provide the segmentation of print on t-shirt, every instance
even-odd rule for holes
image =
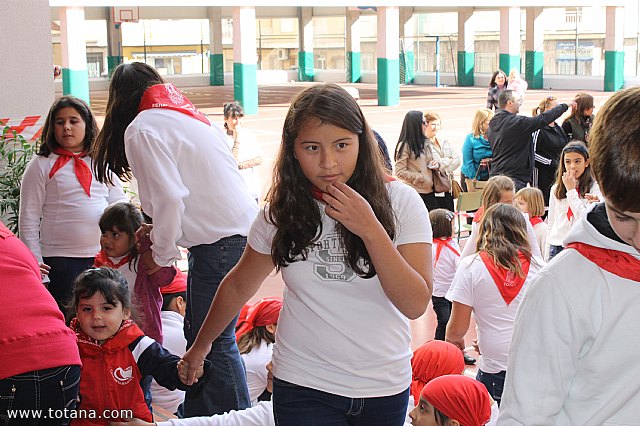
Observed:
[[[356,277],[356,273],[351,269],[347,262],[347,257],[343,247],[341,246],[338,234],[334,232],[325,236],[320,240],[311,246],[309,253],[309,261],[313,262],[315,275],[323,281],[351,281]]]

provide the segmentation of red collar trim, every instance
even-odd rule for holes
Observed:
[[[567,248],[571,248],[576,250],[584,257],[602,269],[622,278],[637,282],[640,282],[640,260],[628,253],[615,250],[598,247],[583,243],[575,242],[567,245]]]

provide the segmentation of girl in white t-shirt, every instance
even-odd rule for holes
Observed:
[[[482,205],[476,212],[473,219],[471,233],[465,244],[461,254],[461,259],[478,252],[479,226],[485,211],[490,207],[498,203],[513,205],[515,194],[515,186],[512,180],[506,176],[498,175],[490,178],[484,188],[482,196]],[[542,258],[541,252],[538,246],[535,233],[532,225],[527,222],[527,232],[531,248],[533,255]]]
[[[269,203],[257,217],[249,234],[247,246],[238,264],[223,280],[199,335],[184,358],[180,373],[191,383],[194,369],[201,364],[212,342],[276,267],[285,282],[284,303],[278,323],[278,335],[273,354],[274,378],[274,415],[278,425],[346,425],[354,421],[369,425],[400,426],[404,424],[411,380],[411,359],[409,318],[417,318],[424,313],[431,295],[431,229],[426,208],[415,190],[388,177],[381,166],[377,144],[358,104],[344,89],[334,84],[319,84],[301,91],[292,102],[284,122],[283,137],[274,167],[273,182],[267,198]],[[359,399],[358,410],[350,410],[352,399]]]
[[[515,194],[514,205],[523,213],[528,215],[530,224],[532,225],[535,233],[538,246],[545,259],[548,253],[546,241],[546,237],[548,229],[547,225],[542,218],[545,213],[544,197],[542,191],[535,187],[524,187]]]
[[[500,404],[507,363],[507,358],[516,311],[523,297],[525,289],[538,272],[541,259],[533,258],[524,216],[513,205],[497,204],[485,211],[479,230],[478,253],[462,259],[446,298],[453,302],[452,312],[446,333],[446,340],[464,349],[464,337],[469,327],[472,311],[477,325],[478,346],[481,354],[477,379],[485,384],[492,398]]]
[[[92,158],[89,153],[98,131],[97,123],[89,107],[83,100],[70,96],[64,96],[54,102],[49,111],[42,132],[42,144],[37,155],[28,164],[22,179],[19,216],[19,236],[39,261],[43,276],[48,274],[48,288],[61,309],[69,304],[73,291],[73,279],[92,265],[95,253],[100,249],[100,231],[98,224],[101,214],[109,204],[120,201],[127,201],[121,182],[116,176],[109,175],[113,184],[101,184],[94,175]]]
[[[601,201],[601,193],[598,185],[592,175],[589,160],[589,153],[586,145],[582,142],[574,140],[567,144],[562,152],[558,169],[556,182],[551,188],[550,192],[548,222],[548,233],[547,240],[549,245],[549,261],[563,249],[563,240],[574,222],[580,218],[587,209],[589,203]]]
[[[430,219],[433,232],[433,242],[434,246],[432,251],[433,263],[433,284],[432,305],[437,317],[437,325],[434,338],[437,340],[444,340],[445,336],[446,326],[450,316],[451,310],[451,302],[446,299],[445,296],[453,280],[460,258],[460,250],[456,241],[452,238],[453,234],[454,220],[455,216],[452,212],[445,209],[437,209],[429,212]]]
[[[282,297],[269,297],[260,300],[252,305],[246,305],[241,312],[236,327],[236,335],[238,347],[245,366],[249,393],[252,406],[256,406],[259,400],[270,400],[271,392],[267,390],[267,365],[271,362],[278,320],[282,305]]]

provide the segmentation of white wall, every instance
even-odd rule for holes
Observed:
[[[23,117],[30,115],[46,115],[54,99],[53,68],[52,56],[50,10],[48,0],[1,0],[0,5],[0,16],[2,20],[0,27],[0,114],[3,118]]]

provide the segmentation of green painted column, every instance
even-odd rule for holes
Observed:
[[[399,104],[399,60],[395,60],[383,58],[377,58],[377,75],[378,97],[378,104],[382,106],[390,106]]]
[[[107,58],[108,72],[109,78],[113,73],[113,72],[117,66],[123,63],[123,56],[108,56]]]
[[[499,65],[500,69],[504,71],[508,75],[511,69],[515,68],[520,71],[520,55],[515,55],[505,54],[501,53],[499,57]]]
[[[210,77],[210,86],[224,86],[224,59],[223,54],[219,54],[210,54],[209,59],[210,71],[209,69]]]
[[[246,64],[234,63],[233,75],[234,79],[234,99],[240,103],[246,115],[256,114],[258,111],[258,97],[257,74],[257,64]]]
[[[347,52],[347,82],[352,83],[357,83],[361,82],[361,52]]]
[[[415,56],[413,50],[409,50],[405,52],[405,65],[406,63],[405,72],[405,84],[413,84],[415,79]]]
[[[605,63],[604,86],[604,91],[608,91],[611,92],[616,91],[622,88],[624,84],[624,51],[605,51]]]
[[[64,67],[62,70],[63,95],[72,95],[81,99],[90,104],[88,75],[88,70],[72,70]]]
[[[525,78],[530,89],[543,89],[543,76],[544,56],[544,52],[536,51],[526,51],[525,62]]]
[[[475,56],[475,52],[457,51],[458,67],[458,85],[463,87],[467,87],[474,86],[474,76]]]
[[[314,81],[314,61],[313,52],[308,52],[300,51],[298,54],[298,77],[299,81],[303,81],[307,82]]]

